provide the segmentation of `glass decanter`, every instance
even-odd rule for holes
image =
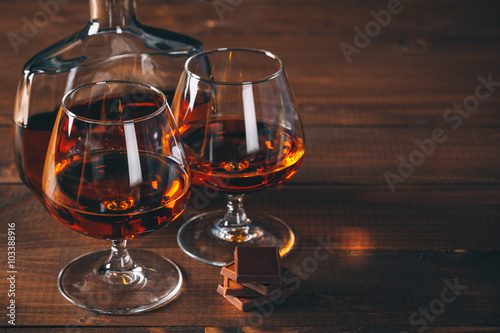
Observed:
[[[140,24],[136,18],[135,0],[89,0],[91,19],[85,28],[69,36],[38,53],[25,64],[16,97],[14,116],[14,131],[15,157],[19,172],[23,181],[41,201],[42,195],[42,172],[47,148],[61,100],[65,93],[76,87],[95,82],[111,80],[120,80],[133,81],[151,85],[161,90],[167,97],[167,102],[171,101],[186,59],[190,56],[201,51],[202,47],[199,41],[184,35]]]

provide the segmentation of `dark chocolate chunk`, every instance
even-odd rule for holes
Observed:
[[[242,285],[246,287],[254,290],[264,295],[268,295],[274,291],[274,290],[289,286],[292,282],[292,278],[296,277],[296,274],[282,267],[282,281],[279,283],[242,283]]]
[[[254,283],[250,282],[246,283],[242,283],[243,286],[247,287],[256,291],[264,295],[269,295],[272,291],[286,286],[292,282],[292,278],[296,277],[296,274],[283,267],[282,268],[282,281],[278,283]],[[235,262],[231,262],[222,268],[220,274],[229,279],[234,281],[235,277]]]
[[[275,302],[281,304],[283,299],[290,295],[293,292],[288,288],[286,288],[275,291],[272,295],[259,297],[255,298],[248,298],[232,296],[224,296],[224,289],[223,284],[219,284],[217,290],[219,294],[223,295],[226,300],[227,300],[237,308],[241,311],[247,311],[260,306],[270,303]]]
[[[246,287],[226,277],[225,276],[224,287],[224,296],[228,296],[249,297],[260,297],[263,295],[262,294],[252,289]]]
[[[279,283],[281,280],[281,272],[279,248],[277,247],[235,247],[235,281],[239,283],[255,282],[260,283]]]
[[[233,261],[222,267],[221,272],[220,274],[230,279],[235,280],[235,262]]]

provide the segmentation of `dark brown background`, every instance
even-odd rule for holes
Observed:
[[[69,304],[57,291],[56,278],[62,266],[78,255],[105,248],[107,243],[79,235],[55,223],[20,181],[13,163],[10,130],[15,92],[22,66],[33,54],[87,24],[89,7],[85,0],[73,0],[61,7],[59,13],[15,54],[5,34],[21,31],[23,15],[28,18],[41,9],[34,0],[0,1],[0,69],[0,255],[0,276],[6,276],[6,223],[16,222],[17,241],[16,324],[25,332],[230,332],[243,325],[244,332],[416,332],[423,324],[412,326],[408,318],[440,297],[447,279],[468,287],[452,303],[446,304],[445,311],[427,322],[426,332],[500,332],[500,157],[500,87],[455,131],[442,118],[445,111],[474,93],[480,75],[500,81],[500,26],[498,1],[402,1],[403,9],[348,65],[339,47],[340,42],[353,43],[354,28],[373,20],[369,11],[386,9],[387,1],[271,0],[243,0],[220,19],[212,1],[171,0],[138,1],[138,17],[143,23],[188,34],[202,41],[207,49],[225,46],[247,46],[270,50],[282,58],[298,100],[306,131],[307,155],[298,174],[281,187],[247,197],[248,209],[267,211],[287,221],[297,233],[297,247],[284,261],[285,266],[299,265],[313,255],[318,236],[335,242],[333,254],[308,277],[294,295],[267,317],[259,311],[242,314],[216,293],[220,269],[191,260],[177,247],[175,236],[181,220],[147,238],[131,241],[130,248],[146,248],[174,259],[183,269],[186,281],[179,299],[161,309],[137,316],[108,316],[91,313]],[[392,193],[383,175],[386,170],[397,173],[398,155],[406,157],[417,148],[413,140],[429,138],[434,128],[443,128],[449,138]],[[7,329],[7,279],[0,278],[0,325]],[[223,200],[216,200],[212,206],[220,206]]]

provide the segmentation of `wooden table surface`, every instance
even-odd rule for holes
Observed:
[[[275,0],[207,1],[183,0],[138,0],[138,16],[142,23],[186,33],[202,41],[206,49],[225,46],[245,46],[268,49],[281,57],[301,108],[307,143],[305,160],[296,176],[281,187],[247,196],[247,209],[275,214],[292,226],[298,239],[295,248],[283,262],[285,266],[302,270],[300,287],[287,301],[271,310],[241,313],[217,294],[216,287],[222,280],[220,269],[191,259],[179,249],[175,237],[183,218],[157,233],[130,242],[130,248],[149,249],[174,260],[182,269],[186,282],[177,300],[153,312],[132,316],[113,316],[91,313],[70,304],[58,293],[56,281],[59,270],[72,259],[85,253],[107,248],[109,243],[82,236],[56,223],[20,181],[13,160],[10,131],[15,92],[23,64],[38,51],[84,26],[88,18],[88,1],[73,0],[59,7],[58,13],[15,53],[5,34],[22,31],[23,17],[30,18],[41,9],[36,0],[0,1],[1,28],[0,135],[0,310],[2,330],[9,331],[14,327],[8,323],[7,230],[9,222],[16,224],[16,328],[22,332],[232,332],[238,330],[253,332],[500,332],[500,26],[498,1],[414,1],[404,0],[387,25],[378,29],[370,12],[387,9],[388,1]],[[321,261],[314,259],[315,250],[321,242],[328,242],[328,257]],[[355,40],[355,27],[366,28],[371,28],[369,41]],[[400,166],[401,160],[414,161],[414,168]],[[387,184],[386,173],[390,171],[395,191]],[[221,207],[223,200],[215,199],[208,208]],[[430,141],[434,135],[438,142],[432,152]],[[416,141],[426,143],[428,148],[420,148]],[[350,54],[349,64],[341,46]]]

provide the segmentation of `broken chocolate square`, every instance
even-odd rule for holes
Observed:
[[[282,267],[282,281],[279,283],[242,283],[242,285],[246,287],[254,290],[264,295],[268,295],[274,291],[274,290],[282,288],[290,285],[293,280],[291,279],[297,276],[296,274]]]
[[[281,280],[281,271],[279,247],[235,247],[235,276],[234,281],[241,283],[279,283]]]
[[[278,283],[254,283],[250,282],[241,284],[246,287],[254,290],[264,295],[269,295],[273,290],[281,288],[289,284],[293,281],[292,279],[297,275],[287,269],[282,267],[282,281]],[[234,281],[235,277],[235,263],[231,262],[222,268],[220,274],[229,279]]]
[[[222,267],[220,274],[234,281],[235,279],[235,262],[233,261]]]
[[[259,297],[263,296],[262,294],[252,289],[246,287],[226,277],[224,283],[224,291],[223,295],[226,296],[251,297]]]
[[[283,299],[290,295],[293,292],[289,289],[285,288],[278,293],[272,295],[253,298],[248,298],[232,296],[224,296],[224,292],[224,288],[223,284],[219,284],[217,290],[219,294],[223,295],[225,299],[231,303],[237,308],[242,311],[247,311],[252,309],[269,303],[276,302],[277,304],[281,304]]]

